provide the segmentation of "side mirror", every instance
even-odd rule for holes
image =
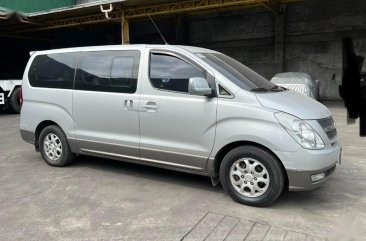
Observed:
[[[206,79],[201,77],[193,77],[189,79],[188,92],[193,95],[207,96],[211,96],[212,94],[212,89],[210,88],[208,83]]]

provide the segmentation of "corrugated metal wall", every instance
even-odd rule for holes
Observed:
[[[8,8],[14,10],[29,13],[48,10],[62,7],[71,6],[75,4],[75,0],[0,0],[0,7]]]

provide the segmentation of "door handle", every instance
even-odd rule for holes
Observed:
[[[131,111],[133,108],[133,100],[124,100],[124,105],[123,105],[125,110]]]
[[[147,104],[142,105],[142,108],[146,109],[145,110],[145,111],[150,112],[156,112],[158,109],[158,105],[157,103],[152,101],[148,101],[148,102],[145,103]]]

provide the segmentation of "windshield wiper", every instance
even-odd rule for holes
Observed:
[[[251,91],[258,92],[277,92],[284,91],[285,89],[279,86],[273,86],[273,87],[268,89],[266,88],[260,87],[252,89]]]
[[[257,88],[251,89],[251,91],[260,92],[268,92],[273,90],[261,87],[259,87]]]
[[[286,89],[282,87],[275,85],[277,86],[273,86],[270,90],[275,91],[283,91]]]

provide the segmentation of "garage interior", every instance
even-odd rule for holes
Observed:
[[[284,192],[275,204],[267,208],[256,208],[238,204],[230,199],[220,186],[213,187],[209,178],[162,169],[99,158],[79,156],[76,163],[66,168],[49,167],[34,150],[34,146],[23,141],[19,133],[20,116],[0,110],[0,221],[0,240],[217,240],[348,241],[365,239],[366,235],[366,167],[365,154],[366,138],[360,137],[359,120],[353,125],[348,125],[346,104],[340,99],[338,87],[342,82],[342,38],[352,37],[356,54],[366,56],[366,0],[126,0],[59,0],[55,1],[33,0],[0,0],[0,79],[21,79],[31,51],[59,48],[116,44],[163,44],[163,40],[154,27],[147,14],[151,16],[169,44],[180,44],[198,46],[214,49],[233,57],[269,79],[279,72],[306,72],[320,82],[320,100],[330,111],[337,125],[338,136],[342,146],[342,161],[329,181],[322,188],[307,192]],[[29,4],[28,11],[10,7],[14,1]],[[100,8],[102,2],[104,10],[109,8],[110,1],[113,7],[108,20]],[[18,10],[8,18],[1,7]],[[362,71],[366,77],[366,67],[362,65]],[[43,9],[39,9],[39,4],[43,4]]]
[[[1,70],[0,79],[21,78],[31,51],[56,48],[115,44],[164,44],[149,18],[152,17],[169,44],[191,45],[209,48],[225,53],[250,67],[268,79],[280,72],[306,72],[321,83],[319,93],[321,99],[339,99],[338,87],[341,83],[342,73],[342,38],[353,37],[355,51],[361,55],[366,55],[366,1],[348,0],[201,0],[179,1],[150,1],[142,0],[120,1],[111,1],[113,9],[108,15],[109,19],[101,11],[99,2],[85,0],[76,2],[75,6],[32,13],[6,20],[0,19],[0,50],[2,54],[0,61]],[[109,9],[109,4],[103,4],[103,10]]]

